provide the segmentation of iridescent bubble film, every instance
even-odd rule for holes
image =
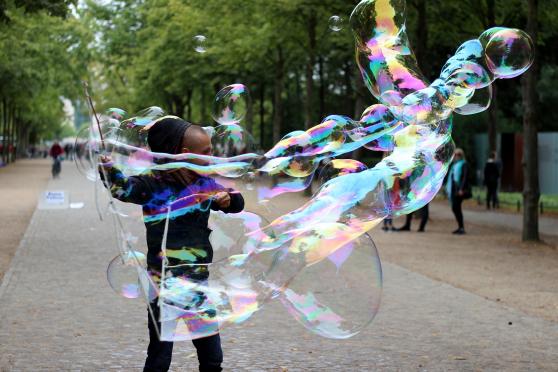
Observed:
[[[121,296],[144,298],[151,308],[160,307],[160,339],[172,341],[194,339],[211,335],[229,325],[245,322],[268,302],[277,298],[298,323],[320,336],[343,339],[355,335],[372,321],[380,305],[382,282],[380,258],[368,232],[385,218],[411,213],[430,202],[441,188],[453,157],[452,113],[473,115],[490,107],[492,83],[498,78],[510,78],[525,72],[533,62],[532,41],[523,31],[499,27],[485,32],[478,39],[465,41],[441,68],[440,76],[430,84],[421,73],[405,32],[405,1],[369,0],[359,2],[349,20],[355,38],[358,67],[367,88],[376,100],[357,119],[334,114],[306,130],[293,130],[264,153],[242,124],[250,95],[243,84],[230,85],[216,94],[213,116],[217,124],[214,128],[192,126],[154,106],[130,117],[122,109],[111,109],[83,134],[90,159],[80,162],[81,171],[99,182],[98,210],[115,221],[119,254],[110,264],[108,274],[111,285]],[[382,160],[370,167],[347,156],[359,148],[386,152]]]
[[[242,84],[234,84],[226,87],[219,91],[216,96],[213,105],[212,116],[217,123],[224,125],[239,124],[246,114],[248,106],[248,102],[250,99],[247,88]]]

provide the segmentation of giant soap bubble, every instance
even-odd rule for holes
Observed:
[[[187,127],[182,121],[155,108],[127,117],[124,110],[109,110],[107,124],[92,124],[88,131],[89,162],[83,168],[90,173],[101,163],[101,177],[119,238],[119,254],[109,269],[111,284],[121,295],[144,298],[151,308],[160,307],[160,339],[172,341],[194,339],[213,334],[228,325],[241,323],[276,298],[297,321],[313,333],[330,338],[351,338],[372,321],[380,304],[382,283],[380,259],[368,231],[387,217],[409,214],[429,203],[440,189],[453,157],[452,113],[474,114],[489,108],[492,82],[499,78],[510,78],[527,71],[533,60],[533,45],[528,35],[519,30],[503,28],[489,29],[477,39],[464,42],[442,68],[439,78],[430,83],[422,75],[405,32],[405,1],[363,0],[355,8],[349,21],[355,37],[358,68],[370,93],[380,102],[372,105],[356,119],[332,114],[310,129],[292,131],[265,152],[259,150],[243,123],[249,97],[246,87],[238,83],[225,88],[216,95],[213,116],[218,125],[214,128]],[[386,156],[373,167],[342,157],[360,148],[387,152]],[[156,134],[175,146],[163,152],[148,147],[150,137]],[[144,223],[148,231],[147,248],[141,238]],[[308,187],[317,187],[312,197],[302,194]],[[200,148],[192,151],[190,139],[195,137]],[[279,211],[274,216],[263,216],[269,210]],[[135,265],[138,281],[128,268]],[[136,257],[147,250],[145,262]]]

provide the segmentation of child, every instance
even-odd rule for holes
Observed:
[[[383,225],[382,230],[385,231],[394,231],[395,229],[393,225],[393,219],[391,218],[385,218],[383,221]]]
[[[208,227],[210,209],[231,213],[241,212],[244,207],[244,201],[241,195],[227,190],[210,178],[201,176],[190,170],[184,168],[152,172],[152,174],[127,177],[112,165],[110,157],[102,157],[103,166],[110,181],[111,194],[119,200],[142,205],[148,247],[147,264],[151,272],[160,273],[162,265],[161,246],[165,225],[165,221],[155,216],[166,216],[167,207],[174,201],[195,194],[210,194],[211,198],[203,202],[200,208],[175,217],[169,220],[166,249],[175,251],[188,250],[195,253],[196,261],[191,263],[208,263],[212,261],[213,252],[209,238],[211,231]],[[148,131],[148,143],[152,152],[171,154],[189,153],[203,155],[210,155],[212,151],[210,138],[203,128],[174,117],[165,117],[154,124]],[[156,298],[151,304],[153,315],[158,323],[158,328],[153,323],[152,316],[148,316],[150,341],[144,371],[168,371],[172,356],[173,342],[160,341],[156,332],[160,328],[158,303]],[[193,343],[197,350],[200,371],[221,371],[222,353],[219,333],[211,336],[194,340]],[[195,280],[207,280],[208,273],[204,274]],[[205,165],[198,159],[189,161],[200,165]]]

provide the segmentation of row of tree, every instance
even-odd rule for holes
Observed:
[[[64,0],[35,1],[18,0],[0,2],[0,148],[2,164],[14,161],[17,155],[25,152],[29,144],[38,142],[43,138],[54,138],[62,135],[64,116],[62,97],[79,98],[79,81],[86,76],[87,63],[90,59],[86,44],[91,41],[91,32],[75,17],[71,15],[71,2]]]

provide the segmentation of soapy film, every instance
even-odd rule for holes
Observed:
[[[91,157],[89,163],[80,166],[87,175],[93,174],[99,153],[112,154],[113,167],[121,172],[123,180],[188,169],[204,179],[194,191],[186,190],[177,197],[159,194],[144,202],[155,206],[141,216],[121,201],[132,191],[128,182],[109,184],[110,211],[115,221],[121,254],[112,270],[137,264],[139,275],[123,283],[113,280],[113,287],[127,297],[141,296],[152,305],[160,307],[160,335],[162,340],[183,340],[209,336],[229,324],[242,323],[271,299],[278,298],[293,317],[310,330],[324,337],[345,338],[356,334],[373,319],[379,306],[382,285],[380,260],[372,240],[366,233],[383,219],[413,212],[431,201],[440,188],[453,156],[454,145],[451,136],[453,113],[472,114],[485,110],[490,104],[492,82],[499,78],[513,78],[526,71],[533,62],[533,45],[528,35],[517,29],[493,28],[462,44],[443,67],[439,78],[430,84],[421,74],[405,33],[404,1],[368,0],[357,5],[349,20],[355,37],[358,67],[368,89],[380,103],[369,106],[358,120],[333,114],[308,130],[291,132],[263,155],[255,151],[253,138],[242,126],[248,91],[240,83],[227,87],[217,94],[213,116],[218,125],[205,128],[212,140],[213,155],[182,154],[174,155],[150,152],[145,140],[151,126],[168,116],[160,109],[152,108],[128,118],[123,110],[111,109],[101,125],[104,141],[100,141],[99,130],[92,126],[87,147]],[[215,253],[213,263],[205,262],[204,251],[194,247],[172,247],[167,245],[166,238],[175,219],[193,213],[203,213],[213,206],[215,195],[223,190],[242,194],[249,204],[260,206],[288,195],[290,200],[301,200],[298,206],[268,223],[261,215],[244,211],[238,214],[212,213],[214,235],[211,242]],[[161,272],[148,272],[136,248],[142,235],[130,229],[142,217],[146,221],[160,224],[163,238]],[[371,169],[356,161],[335,158],[362,147],[389,154]],[[304,200],[298,193],[313,183],[321,186],[311,199]],[[109,280],[116,277],[109,267]]]

